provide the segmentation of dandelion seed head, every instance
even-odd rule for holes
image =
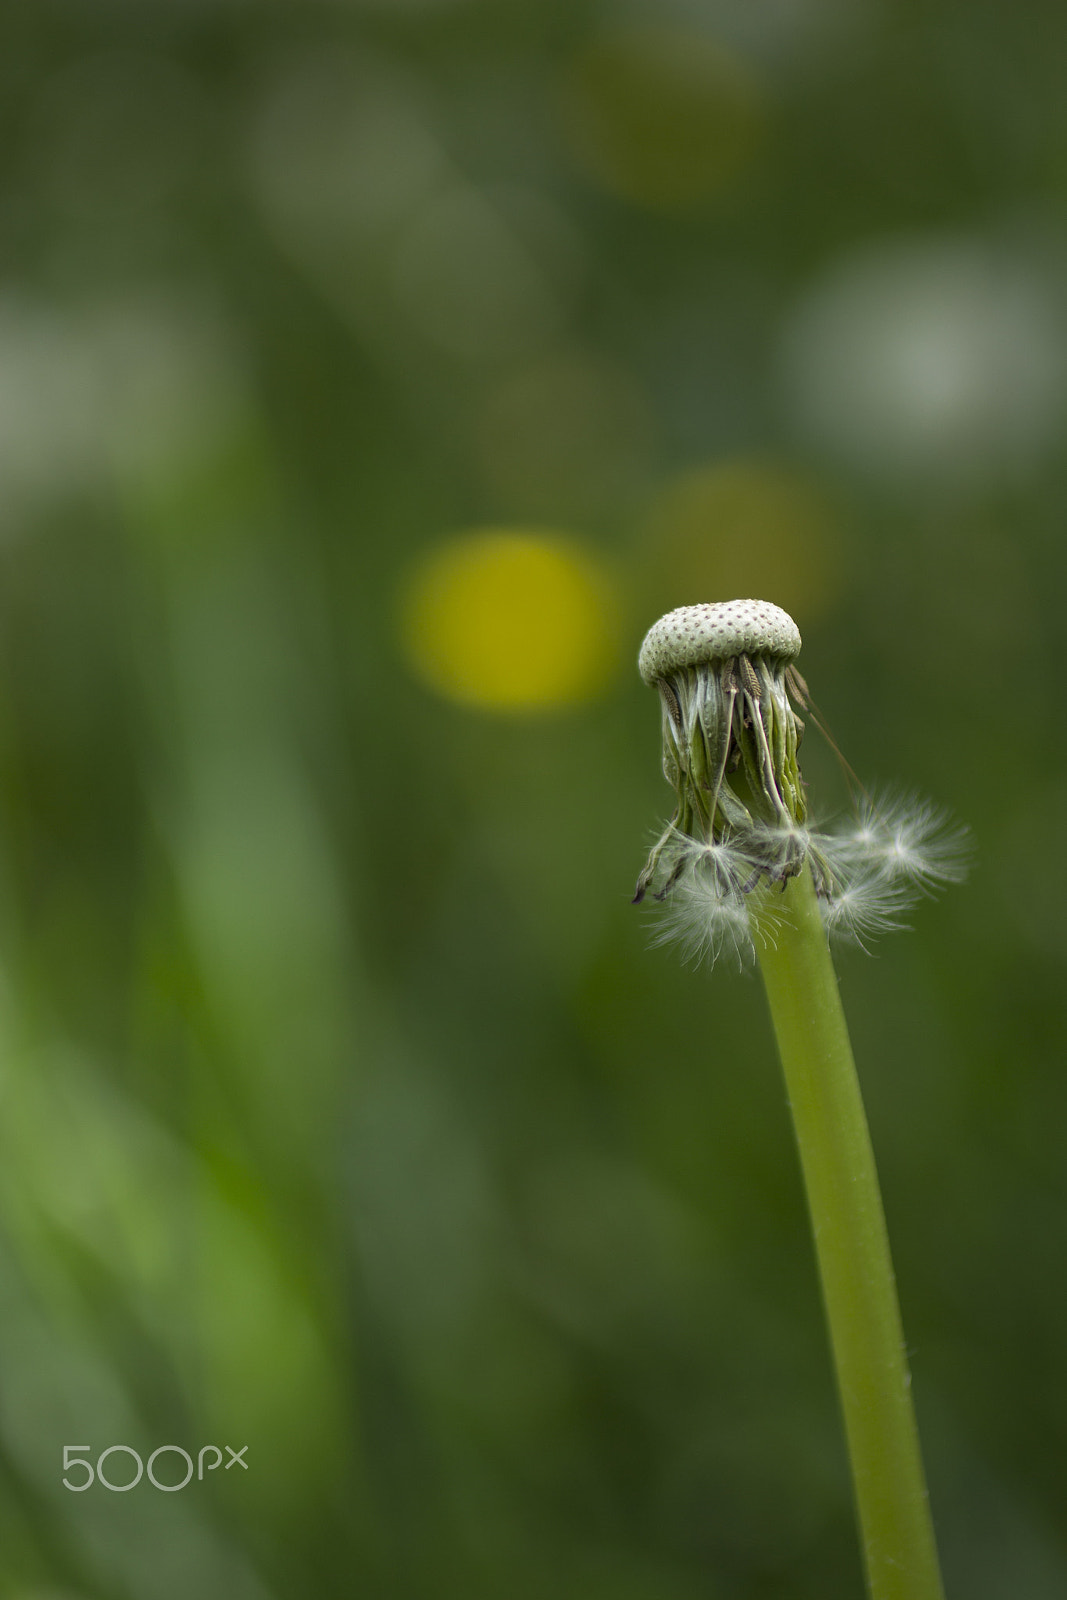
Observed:
[[[687,957],[714,961],[726,950],[742,965],[760,941],[774,941],[791,879],[810,872],[828,933],[863,942],[898,926],[907,907],[942,884],[964,877],[968,855],[966,830],[952,825],[945,811],[910,794],[867,799],[843,828],[814,828],[797,756],[804,727],[793,703],[820,722],[794,661],[801,637],[789,614],[770,603],[750,599],[679,607],[654,623],[641,646],[638,667],[646,683],[660,690],[664,775],[676,794],[675,816],[654,844],[633,896],[638,903],[650,892],[665,910],[655,942],[678,941]]]
[[[646,634],[638,658],[639,673],[649,687],[670,672],[704,662],[744,655],[792,659],[801,651],[801,637],[795,622],[785,611],[770,602],[748,599],[683,606],[661,617]]]

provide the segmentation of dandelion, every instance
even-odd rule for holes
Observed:
[[[830,830],[813,826],[797,759],[811,697],[795,665],[801,642],[795,622],[776,605],[749,599],[679,608],[657,621],[643,641],[638,662],[642,678],[660,693],[664,773],[675,794],[675,811],[639,876],[634,901],[650,896],[663,906],[659,939],[677,939],[689,957],[757,958],[767,993],[800,1154],[844,1417],[870,1600],[943,1600],[925,1485],[890,1255],[871,1145],[827,938],[841,935],[861,944],[902,922],[907,908],[938,885],[960,879],[965,869],[966,838],[937,808],[908,796],[862,800],[854,816]]]
[[[864,799],[854,817],[834,831],[811,828],[797,759],[804,726],[795,706],[808,707],[808,689],[793,663],[800,648],[800,633],[787,613],[767,602],[742,600],[681,608],[660,619],[646,636],[638,661],[643,679],[660,690],[664,773],[676,792],[676,814],[652,851],[636,886],[635,903],[649,894],[670,904],[658,942],[676,937],[688,953],[699,950],[714,960],[722,949],[754,953],[753,942],[715,933],[736,917],[735,895],[784,884],[809,867],[827,933],[862,942],[902,925],[900,912],[939,883],[959,880],[965,870],[966,832],[949,827],[943,811],[913,797]],[[695,886],[690,880],[709,849],[729,851],[733,865],[728,882],[714,875]],[[721,881],[723,905],[712,892]]]

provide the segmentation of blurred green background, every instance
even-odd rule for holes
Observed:
[[[862,0],[125,0],[9,0],[0,11],[0,958],[0,1593],[18,1600],[271,1600],[358,1595],[384,1600],[822,1600],[861,1593],[846,1466],[788,1113],[757,979],[683,968],[627,899],[671,796],[659,773],[658,708],[633,669],[642,632],[671,605],[753,594],[787,606],[804,632],[803,671],[837,739],[864,780],[928,793],[974,830],[971,880],[915,913],[914,929],[839,962],[884,1188],[949,1596],[1049,1600],[1067,1593],[1067,1078],[1063,1070],[1062,742],[1067,414],[1067,30],[1056,6]],[[64,1445],[95,1461],[111,1445],[249,1448],[180,1491],[63,1487]],[[817,812],[846,799],[835,757],[809,736],[805,768]],[[121,1450],[102,1469],[119,1486],[135,1471]],[[173,1486],[184,1470],[172,1451],[153,1470]]]

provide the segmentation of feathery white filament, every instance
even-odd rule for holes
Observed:
[[[967,870],[968,842],[967,829],[950,826],[945,811],[912,795],[866,801],[861,807],[857,823],[839,840],[842,860],[877,865],[890,880],[905,880],[919,887],[962,880]]]
[[[867,947],[868,942],[891,930],[904,927],[903,914],[938,883],[958,880],[966,870],[966,829],[947,826],[945,814],[927,802],[906,796],[868,804],[838,832],[760,823],[709,845],[673,829],[671,841],[674,872],[664,895],[665,908],[654,944],[678,941],[686,957],[714,962],[725,951],[743,964],[754,955],[756,937],[772,937],[781,919],[775,908],[777,887],[807,862],[814,874],[827,936]]]

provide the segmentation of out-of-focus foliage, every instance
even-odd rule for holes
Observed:
[[[379,1600],[812,1600],[860,1592],[847,1477],[789,1123],[758,986],[749,976],[680,970],[627,899],[669,795],[658,772],[658,709],[631,665],[643,630],[669,606],[755,593],[792,609],[806,638],[802,665],[824,719],[864,780],[918,787],[972,826],[978,860],[970,883],[917,913],[914,930],[840,964],[883,1180],[950,1595],[1051,1600],[1067,1591],[1067,1187],[1059,825],[1067,786],[1057,688],[1064,643],[1067,161],[1060,13],[1051,5],[744,0],[640,8],[613,0],[32,0],[0,11],[0,1591],[14,1600],[284,1600],[361,1594]],[[63,1487],[63,1447],[110,1448],[249,1448],[180,1491]],[[845,803],[841,770],[810,726],[803,755],[816,813]],[[135,1470],[120,1450],[102,1468],[119,1485]]]

